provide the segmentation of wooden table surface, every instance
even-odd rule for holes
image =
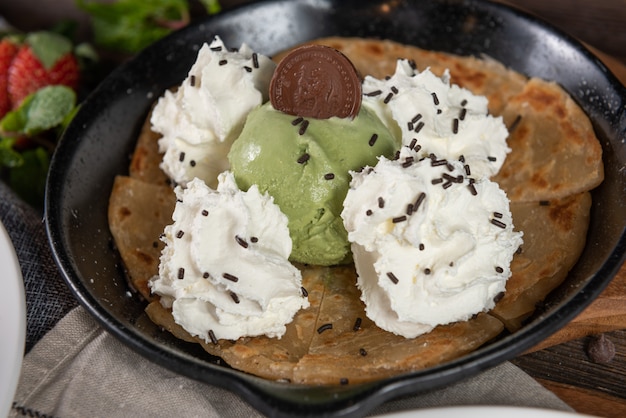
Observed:
[[[512,361],[523,369],[580,413],[610,418],[626,418],[626,264],[600,297],[571,323],[541,345],[539,350],[518,357]],[[582,41],[591,48],[626,86],[626,0],[523,0],[503,0],[502,2],[522,9],[541,18]],[[609,363],[603,364],[594,363],[587,355],[586,349],[592,334],[603,333],[615,346],[616,355]]]

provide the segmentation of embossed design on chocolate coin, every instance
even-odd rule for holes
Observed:
[[[312,45],[296,48],[278,64],[270,85],[270,99],[273,107],[278,110],[292,115],[322,119],[336,116],[341,118],[354,117],[358,114],[361,104],[361,80],[355,68],[348,58],[340,52],[332,48],[319,45]]]

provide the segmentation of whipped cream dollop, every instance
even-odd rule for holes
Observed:
[[[462,156],[472,169],[472,176],[477,178],[493,176],[499,171],[510,149],[506,142],[508,132],[501,117],[494,117],[488,114],[488,101],[486,97],[475,95],[468,90],[450,83],[450,78],[448,70],[441,77],[437,77],[428,68],[419,73],[411,64],[409,60],[397,60],[396,72],[390,78],[380,80],[370,76],[366,76],[363,83],[363,105],[372,108],[385,123],[402,137],[403,144],[416,150],[420,158],[433,153],[440,158],[459,160]]]
[[[357,282],[365,304],[367,316],[383,329],[410,338],[428,332],[438,325],[469,319],[475,314],[492,308],[511,274],[510,264],[514,254],[522,243],[522,233],[514,230],[507,196],[496,183],[484,178],[475,180],[467,175],[467,163],[430,157],[422,159],[419,153],[404,145],[397,160],[381,158],[375,167],[355,173],[345,200],[342,216],[351,244],[358,276]]]
[[[256,336],[281,337],[297,311],[310,305],[303,293],[300,271],[288,261],[292,246],[287,225],[287,218],[274,203],[269,195],[260,193],[257,187],[253,185],[246,193],[238,189],[231,172],[219,174],[217,190],[210,189],[201,179],[190,180],[186,188],[176,187],[177,202],[173,215],[173,224],[166,226],[162,240],[166,243],[160,259],[159,274],[150,281],[151,291],[159,296],[163,306],[172,309],[173,319],[192,335],[201,337],[208,342],[224,339],[234,340],[244,336]]]
[[[218,174],[229,168],[226,156],[232,143],[242,130],[245,119],[250,111],[268,100],[269,84],[276,65],[268,57],[255,53],[245,43],[237,50],[229,50],[218,36],[209,44],[203,44],[198,53],[196,60],[185,79],[176,91],[166,91],[153,110],[151,121],[153,131],[160,133],[159,148],[164,155],[161,167],[166,174],[178,184],[185,184],[195,177],[199,177],[212,187],[216,187]]]

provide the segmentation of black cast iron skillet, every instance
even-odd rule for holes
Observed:
[[[401,1],[289,0],[254,3],[222,14],[186,28],[153,45],[114,71],[88,98],[65,133],[52,160],[48,181],[45,212],[48,237],[58,264],[70,288],[85,308],[114,336],[149,359],[183,375],[232,390],[266,415],[362,415],[382,402],[398,396],[432,390],[473,375],[522,353],[566,324],[601,292],[622,264],[626,247],[626,118],[625,114],[626,90],[596,57],[573,39],[527,15],[500,5],[479,1]],[[331,387],[309,387],[269,381],[230,369],[195,345],[179,341],[154,326],[143,313],[144,303],[129,292],[118,255],[114,250],[107,223],[107,206],[114,175],[127,173],[129,158],[140,128],[151,104],[166,88],[179,84],[185,77],[202,43],[211,40],[217,34],[232,48],[245,42],[261,53],[270,55],[308,39],[332,35],[385,38],[430,49],[465,55],[488,55],[524,74],[557,81],[575,98],[592,120],[603,147],[606,180],[593,194],[590,230],[584,253],[564,284],[548,298],[546,307],[523,328],[455,361],[432,368],[368,384]]]

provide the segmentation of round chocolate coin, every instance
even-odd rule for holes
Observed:
[[[354,66],[347,57],[340,52],[332,48],[319,45],[297,47],[278,64],[270,84],[270,99],[273,107],[278,110],[296,116],[324,119],[335,116],[340,118],[355,117],[359,112],[362,97],[361,80]]]

